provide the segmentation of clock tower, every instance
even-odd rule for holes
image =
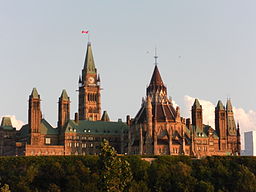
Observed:
[[[79,77],[79,110],[78,108],[79,114],[79,120],[85,120],[96,121],[101,119],[101,105],[100,84],[100,80],[95,67],[94,60],[92,52],[91,43],[88,43],[87,48],[86,56],[83,70],[82,71],[82,77]]]

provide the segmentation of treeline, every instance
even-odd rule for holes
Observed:
[[[153,192],[238,192],[256,192],[256,158],[250,157],[208,157],[201,160],[183,156],[158,156],[152,163],[142,160],[140,156],[127,156],[117,157],[110,147],[106,147],[103,153],[99,156],[59,156],[55,157],[51,156],[31,157],[4,157],[0,158],[0,181],[2,189],[0,191],[25,192],[82,192],[91,191],[89,192],[106,191]],[[6,189],[7,184],[10,190]]]

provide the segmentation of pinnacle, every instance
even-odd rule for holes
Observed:
[[[232,111],[232,108],[231,99],[228,99],[226,104],[226,108],[228,111]]]
[[[110,120],[109,116],[108,115],[107,111],[104,111],[102,116],[101,121],[109,122]]]
[[[84,69],[86,73],[96,73],[96,69],[95,67],[93,55],[91,45],[91,43],[88,43],[87,48],[86,56],[84,64]]]
[[[38,92],[36,88],[33,88],[31,95],[33,99],[34,98],[38,99],[39,97],[39,96]]]
[[[202,107],[201,106],[198,99],[195,99],[193,106],[193,107],[198,108]]]
[[[221,101],[220,99],[217,104],[217,107],[216,108],[220,110],[225,110],[224,106]]]
[[[155,66],[152,77],[150,83],[150,85],[164,85],[164,83],[163,82],[159,71],[157,65],[155,65]]]
[[[65,89],[63,89],[62,93],[60,98],[62,99],[69,100],[68,94],[67,93]]]

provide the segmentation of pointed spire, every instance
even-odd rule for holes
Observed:
[[[201,106],[198,99],[195,99],[193,106],[195,108],[201,108]]]
[[[32,92],[30,96],[33,98],[38,99],[39,97],[39,96],[38,92],[36,88],[33,88]]]
[[[217,104],[216,108],[220,110],[225,110],[223,103],[222,103],[220,99]]]
[[[109,116],[108,115],[107,111],[104,111],[102,116],[101,121],[109,122],[110,120]]]
[[[100,74],[98,74],[98,76],[97,81],[100,82],[101,82],[100,78]]]
[[[96,69],[95,67],[93,55],[90,41],[87,46],[87,51],[84,65],[84,69],[85,73],[96,73]]]
[[[2,119],[1,126],[4,127],[12,127],[12,125],[11,118],[9,117],[3,117]]]
[[[64,88],[61,94],[60,99],[67,100],[69,100],[69,97],[65,89]]]
[[[226,109],[228,112],[232,112],[232,108],[231,99],[228,99],[226,105]]]
[[[159,71],[157,65],[155,65],[155,66],[152,77],[150,83],[150,85],[164,85],[164,83],[163,82]]]
[[[82,79],[80,74],[79,77],[79,81],[78,82],[79,84],[82,83]]]

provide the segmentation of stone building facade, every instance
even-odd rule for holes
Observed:
[[[128,126],[120,120],[117,122],[111,122],[106,110],[101,114],[100,78],[97,72],[94,61],[91,44],[88,42],[86,55],[81,77],[79,77],[79,96],[78,113],[75,113],[75,117],[72,121],[70,117],[70,99],[65,89],[62,92],[58,104],[58,120],[57,127],[53,127],[48,123],[46,119],[42,118],[41,103],[41,97],[35,87],[29,97],[28,112],[28,124],[24,125],[21,129],[17,131],[13,127],[9,118],[3,118],[0,128],[0,155],[23,155],[27,156],[44,155],[78,155],[95,154],[99,153],[99,148],[102,140],[107,139],[110,143],[116,149],[118,153],[127,153],[128,145]]]
[[[158,155],[187,155],[199,157],[215,155],[240,155],[240,136],[239,125],[236,126],[231,101],[227,101],[226,108],[219,100],[215,109],[215,128],[208,125],[203,124],[203,108],[200,104],[198,99],[195,100],[191,110],[191,119],[181,117],[179,107],[174,107],[172,99],[168,98],[167,89],[162,80],[157,64],[156,63],[150,83],[146,90],[146,96],[136,116],[132,119],[128,116],[125,124],[120,120],[117,122],[111,122],[106,110],[102,114],[101,103],[101,93],[100,78],[95,66],[91,44],[88,42],[85,60],[81,76],[79,77],[78,88],[79,93],[78,102],[78,113],[75,113],[74,119],[70,119],[70,99],[65,89],[63,90],[58,100],[58,120],[57,127],[53,127],[42,117],[41,104],[41,97],[35,87],[29,97],[28,108],[28,124],[25,125],[18,131],[12,126],[10,118],[4,116],[0,128],[0,155],[24,155],[28,156],[41,155],[76,155],[95,154],[99,153],[99,147],[102,140],[105,139],[109,140],[110,145],[114,146],[118,153],[123,154]]]
[[[192,117],[187,119],[180,116],[180,107],[174,107],[171,99],[167,95],[167,89],[162,80],[157,64],[156,63],[150,83],[146,90],[146,97],[143,99],[142,104],[135,118],[131,119],[129,116],[127,121],[130,127],[128,154],[151,155],[186,155],[199,157],[215,155],[240,155],[240,135],[239,126],[235,123],[231,101],[230,98],[227,102],[225,109],[221,101],[219,101],[215,109],[215,129],[208,125],[203,125],[203,108],[200,104],[198,99],[195,100],[191,110]]]

